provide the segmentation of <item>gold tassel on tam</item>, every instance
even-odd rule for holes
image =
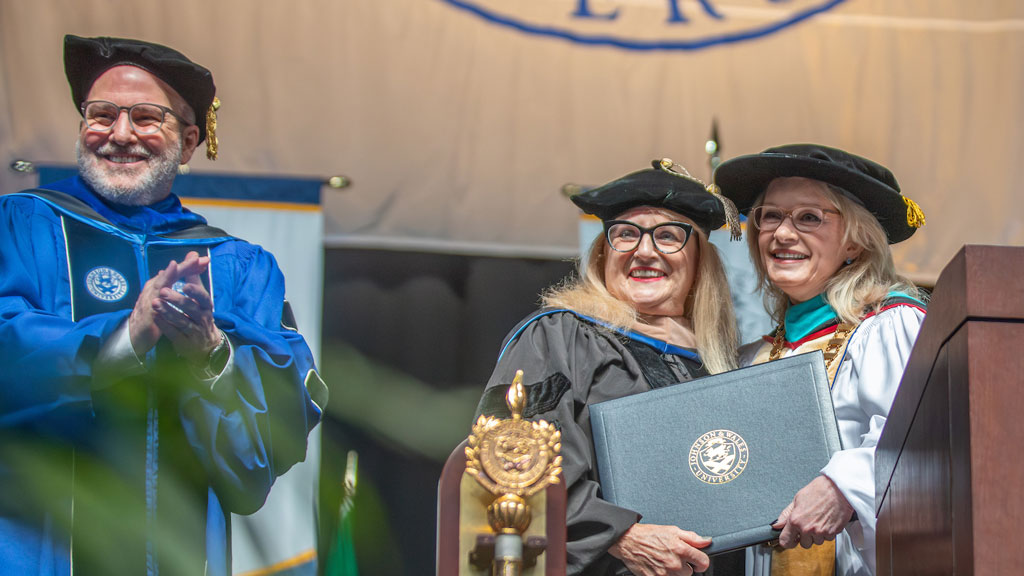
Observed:
[[[919,228],[925,225],[925,217],[922,210],[920,208],[914,201],[903,195],[903,200],[907,207],[907,225],[913,228]]]
[[[220,99],[215,96],[206,114],[206,128],[207,158],[211,160],[216,160],[218,153],[218,141],[216,136],[217,120],[216,111],[220,108],[221,104]]]
[[[771,571],[771,576],[835,576],[835,541],[826,541],[821,545],[816,545],[806,550],[800,546],[790,549],[783,549],[779,547],[772,548]]]
[[[730,240],[734,241],[742,239],[742,233],[738,210],[733,202],[728,198],[721,194],[721,188],[716,184],[711,184],[706,187],[707,191],[718,199],[722,203],[726,216],[726,222],[730,232]]]
[[[726,223],[729,228],[731,240],[738,240],[742,238],[742,234],[738,211],[734,203],[729,199],[723,196],[719,187],[714,184],[708,185],[699,179],[690,175],[686,168],[667,158],[651,162],[653,166],[661,169],[674,175],[688,179],[699,184],[704,187],[706,191],[716,198],[723,206],[726,218]]]

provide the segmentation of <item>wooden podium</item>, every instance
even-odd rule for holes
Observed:
[[[965,246],[942,271],[924,321],[876,451],[877,575],[934,574],[978,575],[1024,573],[1024,547],[1018,541],[1024,526],[1024,247]]]

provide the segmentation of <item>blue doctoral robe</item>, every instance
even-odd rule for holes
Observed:
[[[276,477],[304,458],[306,435],[318,423],[327,395],[304,339],[282,321],[290,316],[284,297],[284,279],[272,255],[257,246],[204,227],[206,219],[183,208],[175,195],[149,207],[107,205],[78,176],[46,187],[84,202],[85,210],[71,210],[29,193],[0,196],[0,567],[7,574],[54,574],[230,574],[229,512],[248,514],[261,507]],[[192,249],[211,256],[210,272],[203,278],[214,298],[214,319],[231,343],[231,368],[211,382],[186,369],[165,338],[145,356],[142,374],[121,377],[97,375],[93,365],[105,343],[128,316],[141,286],[174,255],[178,261]],[[85,281],[82,266],[93,266],[115,250],[123,257],[117,266],[94,266]]]

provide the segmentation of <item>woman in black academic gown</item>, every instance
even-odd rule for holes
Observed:
[[[658,573],[688,574],[708,568],[708,557],[700,549],[711,541],[677,527],[639,523],[639,514],[602,500],[594,456],[588,405],[736,368],[736,334],[731,299],[722,264],[707,235],[724,224],[730,203],[667,159],[654,165],[573,197],[577,207],[603,220],[605,234],[595,240],[579,268],[579,278],[550,290],[543,297],[545,308],[520,323],[507,338],[477,413],[506,417],[505,394],[517,370],[523,370],[527,398],[525,417],[553,422],[562,432],[563,476],[567,486],[568,574],[605,575],[631,572],[639,576]]]

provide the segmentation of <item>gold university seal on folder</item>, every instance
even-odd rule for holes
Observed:
[[[743,438],[734,431],[720,429],[707,432],[699,437],[691,447],[688,460],[690,469],[696,478],[707,484],[722,484],[730,482],[739,476],[745,470],[749,457],[749,449]]]

